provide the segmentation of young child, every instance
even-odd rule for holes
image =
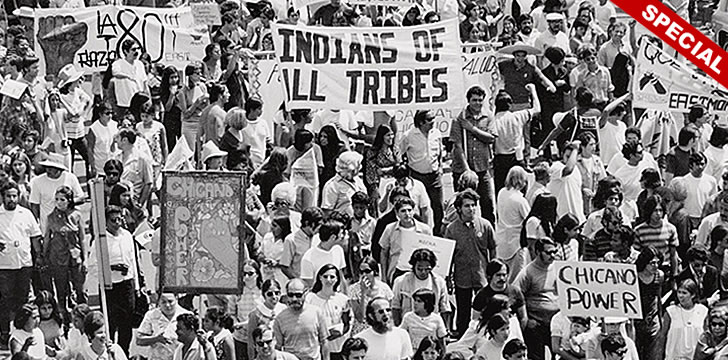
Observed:
[[[568,341],[565,345],[565,350],[576,358],[585,358],[584,347],[589,336],[588,332],[590,328],[590,319],[583,317],[572,317],[571,319],[570,334]]]
[[[409,333],[412,343],[412,348],[418,348],[421,340],[427,336],[431,336],[437,339],[441,348],[444,348],[444,338],[447,333],[443,319],[439,315],[434,313],[436,299],[434,291],[428,289],[422,288],[417,290],[412,294],[413,306],[413,311],[405,314],[402,319],[401,328]]]
[[[518,339],[512,339],[507,342],[503,348],[502,355],[504,360],[528,360],[527,352],[527,348],[525,344],[522,340]]]
[[[43,290],[38,295],[35,300],[35,304],[38,308],[40,316],[40,322],[38,326],[44,335],[46,347],[47,346],[56,350],[62,350],[65,346],[65,341],[63,327],[63,320],[58,308],[58,306],[55,298],[49,291]]]

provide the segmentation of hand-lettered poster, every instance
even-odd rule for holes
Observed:
[[[605,317],[609,316],[642,319],[642,311],[638,281],[638,277],[635,265],[614,263],[595,262],[559,261],[554,264],[559,307],[562,313],[567,316]]]
[[[409,261],[415,250],[425,248],[432,250],[435,254],[437,258],[437,265],[433,270],[434,273],[439,275],[444,278],[449,276],[451,263],[455,248],[455,241],[434,236],[416,233],[413,231],[404,231],[402,234],[402,251],[399,260],[398,266],[401,268],[410,268]]]
[[[291,176],[290,181],[296,189],[296,204],[295,208],[299,211],[315,205],[318,199],[319,188],[318,163],[313,147],[294,162],[291,167]]]
[[[201,60],[204,56],[204,48],[209,42],[206,25],[195,25],[190,7],[170,8],[158,8],[115,6],[108,5],[81,9],[71,9],[59,8],[34,10],[34,26],[35,52],[41,60],[41,68],[46,74],[55,75],[64,65],[72,63],[87,74],[108,69],[108,65],[116,59],[121,57],[121,45],[127,39],[135,41],[143,48],[142,52],[149,53],[153,61],[182,68],[194,60]]]
[[[160,286],[163,292],[212,293],[237,293],[242,286],[241,270],[245,252],[240,250],[245,246],[238,229],[244,212],[245,174],[241,172],[164,172],[161,203],[162,229],[161,237]]]

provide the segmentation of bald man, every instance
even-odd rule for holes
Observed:
[[[317,307],[305,304],[304,300],[307,290],[305,283],[300,278],[295,278],[288,281],[286,285],[286,292],[289,300],[288,307],[276,316],[273,329],[277,349],[291,353],[301,360],[329,360],[328,352],[324,351],[326,340],[329,335],[323,316]]]

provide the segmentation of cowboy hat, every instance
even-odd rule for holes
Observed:
[[[528,55],[536,55],[542,53],[538,49],[532,46],[524,44],[523,42],[517,42],[515,44],[501,48],[499,51],[501,53],[512,55],[516,52],[524,52]]]
[[[226,156],[228,152],[221,151],[215,143],[211,141],[204,144],[201,155],[201,159],[204,164],[209,158]]]
[[[44,167],[51,167],[63,170],[64,171],[69,171],[65,163],[65,159],[63,155],[54,153],[49,153],[46,159],[37,163]]]
[[[83,76],[83,72],[77,70],[73,64],[66,64],[59,72],[58,77],[59,79],[57,87],[62,89],[66,85],[71,83],[79,79]]]

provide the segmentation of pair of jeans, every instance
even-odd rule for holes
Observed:
[[[664,358],[664,350],[659,345],[659,338],[661,327],[661,319],[658,317],[654,317],[643,320],[635,320],[634,326],[635,328],[635,344],[637,348],[637,352],[640,359],[645,360],[658,360]]]
[[[479,178],[477,192],[480,197],[481,216],[491,222],[491,224],[495,224],[494,198],[493,187],[489,171],[476,172]],[[463,173],[453,173],[453,187],[455,192],[458,193],[458,183]]]
[[[64,321],[70,322],[71,320],[69,309],[73,308],[75,304],[87,303],[87,295],[84,288],[84,284],[86,279],[86,273],[82,271],[82,264],[75,264],[70,266],[49,266],[48,270],[44,274],[46,278],[45,283],[49,284],[49,291],[53,292],[54,286],[56,291],[56,297],[60,311],[62,311],[64,317]],[[75,291],[76,297],[75,302],[71,298],[71,290]]]
[[[434,227],[433,234],[440,237],[440,230],[442,226],[443,212],[444,214],[443,205],[443,192],[440,172],[433,172],[425,174],[416,172],[410,168],[411,177],[422,182],[428,193],[430,201],[430,206],[433,212]]]
[[[117,343],[125,352],[128,356],[130,343],[132,336],[132,316],[135,306],[135,288],[133,279],[131,279],[112,284],[111,290],[105,290],[108,313],[109,329],[109,333],[112,340],[118,331],[118,338]]]
[[[32,267],[22,267],[24,268],[8,270],[4,269],[0,270],[0,334],[5,335],[9,334],[10,330],[10,322],[14,320],[16,312],[25,304],[29,301],[29,297],[31,285],[31,281]]]
[[[456,323],[457,330],[461,335],[467,330],[471,317],[472,301],[474,294],[478,292],[481,288],[466,288],[455,286],[455,293],[457,310]]]
[[[550,349],[551,343],[550,321],[544,322],[534,319],[537,324],[533,327],[528,326],[523,330],[524,341],[527,347],[530,360],[545,360],[545,348],[547,345]]]

